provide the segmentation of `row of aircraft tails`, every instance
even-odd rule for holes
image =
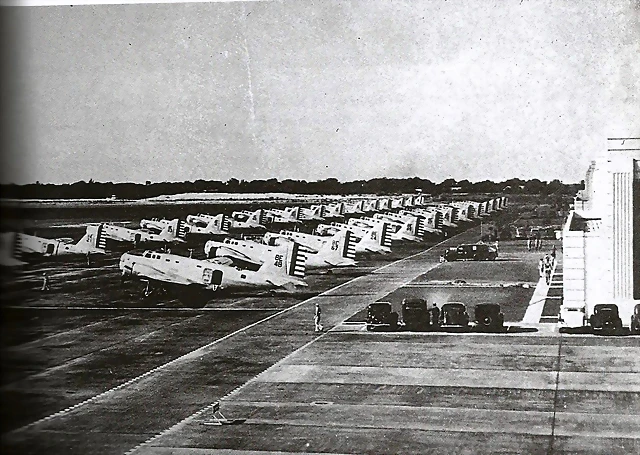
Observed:
[[[278,288],[292,289],[306,285],[304,278],[307,270],[356,266],[356,255],[389,253],[394,242],[401,241],[418,242],[433,234],[441,236],[460,223],[485,216],[504,207],[507,201],[505,196],[485,201],[434,202],[421,195],[342,202],[329,205],[315,205],[310,208],[294,207],[233,212],[232,216],[202,214],[190,215],[184,220],[153,219],[140,221],[140,230],[106,223],[87,225],[85,236],[75,245],[71,239],[47,239],[21,233],[4,233],[2,240],[2,266],[22,265],[27,257],[86,256],[104,254],[119,247],[131,250],[122,255],[119,264],[123,279],[134,278],[146,282],[145,294],[174,293],[187,306],[202,306],[213,297],[212,293],[235,288],[271,289]],[[173,244],[192,244],[204,239],[203,260],[170,253]],[[315,225],[314,233],[302,233],[299,229],[300,224]],[[243,237],[249,233],[254,235],[255,241]],[[151,247],[161,247],[163,251],[152,251]],[[147,251],[135,251],[142,247],[149,247]],[[267,232],[268,227],[278,232]]]

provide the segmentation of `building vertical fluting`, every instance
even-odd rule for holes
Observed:
[[[587,318],[597,303],[614,303],[618,305],[624,325],[628,325],[633,308],[638,302],[640,295],[640,168],[640,139],[610,140],[607,152],[590,164],[585,177],[585,187],[576,197],[574,208],[563,230],[564,287],[564,300],[563,305],[567,318],[575,317],[575,313],[569,313],[568,308],[582,308]],[[562,307],[560,318],[564,322]]]

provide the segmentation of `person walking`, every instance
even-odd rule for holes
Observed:
[[[321,309],[318,302],[317,304],[316,302],[315,307],[314,321],[315,327],[315,332],[323,331],[323,327],[321,323]]]
[[[544,267],[545,279],[547,284],[549,286],[551,277],[552,269],[551,257],[547,254],[544,259]]]
[[[86,254],[86,258],[87,266],[91,266],[91,262],[90,253],[91,255],[90,251],[87,251]]]
[[[533,246],[533,238],[530,236],[528,236],[527,241],[527,245],[528,251],[531,251]]]
[[[555,262],[557,251],[556,246],[554,243],[552,250],[551,255],[553,262],[554,264]]]
[[[545,277],[545,269],[544,258],[540,258],[538,267],[539,271],[539,275],[541,279]]]
[[[50,287],[48,275],[45,271],[43,274],[43,279],[41,291],[42,292],[50,291],[51,290]]]

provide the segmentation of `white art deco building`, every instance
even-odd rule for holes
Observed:
[[[580,191],[575,200],[574,210],[570,214],[563,230],[563,302],[559,318],[568,326],[580,326],[591,313],[594,305],[600,303],[612,303],[617,304],[624,327],[629,325],[634,306],[640,302],[640,139],[610,140],[607,152],[592,162],[586,174],[584,190]]]

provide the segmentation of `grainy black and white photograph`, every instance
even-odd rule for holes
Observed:
[[[2,0],[0,9],[1,59],[1,358],[2,453],[86,455],[603,454],[640,454],[640,3],[636,0],[431,0],[118,1]]]

